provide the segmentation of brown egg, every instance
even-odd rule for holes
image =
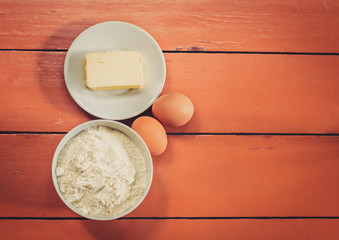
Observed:
[[[166,132],[164,128],[159,121],[158,121],[154,118],[147,116],[143,116],[136,119],[131,126],[133,130],[137,132],[145,142],[148,147],[150,152],[153,156],[157,156],[163,153],[165,150],[167,146],[167,137]]]
[[[193,115],[194,111],[194,107],[192,101],[188,97],[183,94],[179,93],[168,93],[161,96],[157,99],[153,105],[152,110],[153,115],[162,123],[167,126],[176,127],[181,126],[189,122]]]

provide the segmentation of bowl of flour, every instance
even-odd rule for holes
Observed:
[[[118,122],[109,120],[93,120],[82,124],[76,127],[66,134],[59,144],[54,155],[52,165],[52,177],[55,188],[59,196],[66,205],[76,213],[86,218],[97,220],[110,220],[119,218],[133,211],[143,200],[146,196],[151,184],[153,173],[152,159],[149,151],[145,143],[137,133],[127,126]]]

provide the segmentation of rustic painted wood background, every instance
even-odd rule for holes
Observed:
[[[42,1],[0,0],[0,61],[1,65],[0,116],[0,239],[280,239],[339,239],[339,0],[313,0],[309,1],[275,0],[210,1],[204,0],[176,1],[108,1],[68,0]],[[179,91],[189,96],[195,105],[195,115],[190,123],[180,128],[168,128],[169,146],[164,154],[154,158],[154,178],[150,192],[143,203],[133,212],[118,221],[96,222],[84,219],[71,212],[59,199],[53,187],[51,176],[51,163],[55,148],[65,133],[80,123],[93,119],[76,105],[67,91],[63,77],[63,64],[67,49],[78,34],[90,26],[103,21],[125,21],[139,26],[149,32],[158,42],[165,53],[168,74],[163,92]],[[133,119],[121,121],[129,126]],[[143,114],[151,115],[149,110]]]

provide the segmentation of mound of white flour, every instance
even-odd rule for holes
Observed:
[[[146,179],[146,172],[145,161],[139,150],[133,142],[122,132],[103,126],[99,126],[84,130],[76,136],[71,139],[65,146],[58,157],[56,172],[58,185],[66,200],[84,213],[93,216],[104,216],[120,214],[133,206],[143,193],[145,189]]]

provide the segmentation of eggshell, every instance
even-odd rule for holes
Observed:
[[[153,105],[152,110],[153,115],[162,123],[167,126],[176,127],[181,126],[189,122],[193,115],[194,111],[194,107],[192,101],[188,97],[183,94],[179,93],[168,93],[161,96],[157,99]]]
[[[159,121],[158,121],[154,118],[147,116],[143,116],[136,119],[131,126],[133,130],[137,132],[145,142],[148,147],[150,152],[153,156],[157,156],[163,153],[165,150],[167,146],[167,137],[166,132],[164,128]]]

